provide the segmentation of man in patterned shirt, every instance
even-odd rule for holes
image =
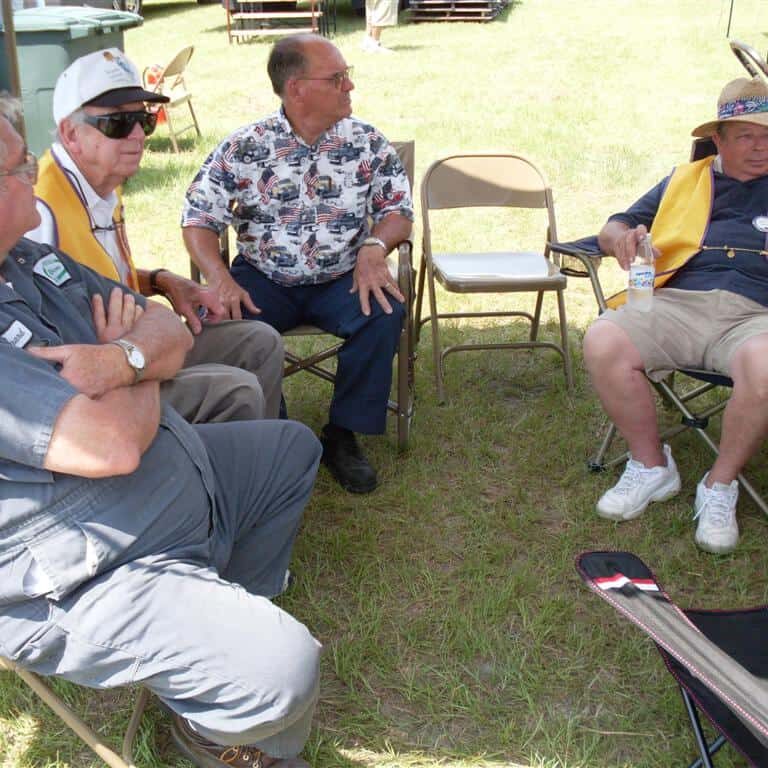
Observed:
[[[351,116],[351,71],[338,49],[320,36],[303,34],[286,37],[275,44],[268,62],[268,74],[283,107],[267,118],[235,131],[212,152],[188,189],[182,219],[185,244],[210,285],[215,288],[232,318],[259,318],[282,332],[308,322],[346,340],[338,357],[337,379],[327,425],[322,428],[323,462],[345,490],[367,494],[377,486],[377,476],[358,444],[354,433],[379,434],[384,431],[394,355],[404,315],[403,298],[384,260],[391,249],[410,234],[413,213],[408,179],[393,147],[375,128]],[[219,257],[218,236],[230,223],[237,233],[238,254],[229,271]]]

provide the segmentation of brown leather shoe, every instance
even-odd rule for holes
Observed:
[[[179,751],[198,768],[311,768],[307,762],[299,758],[278,758],[270,757],[254,747],[244,746],[224,746],[210,742],[192,729],[187,720],[172,712],[171,735]]]

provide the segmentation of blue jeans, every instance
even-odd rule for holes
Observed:
[[[246,289],[254,302],[262,310],[260,315],[244,315],[267,323],[282,333],[303,324],[314,325],[346,341],[338,354],[337,377],[329,412],[329,423],[360,433],[382,434],[386,426],[386,409],[390,393],[392,374],[392,360],[396,350],[405,312],[403,304],[388,296],[393,312],[389,315],[382,310],[375,298],[371,297],[371,314],[367,317],[362,313],[358,293],[349,293],[352,286],[352,271],[327,283],[312,285],[282,286],[269,279],[239,256],[233,262],[231,273],[236,282]]]

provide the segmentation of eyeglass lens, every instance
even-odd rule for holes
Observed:
[[[123,139],[130,135],[137,122],[141,127],[144,134],[148,136],[154,132],[157,122],[157,114],[144,111],[131,111],[114,113],[103,115],[85,115],[85,122],[97,129],[106,137],[112,139]]]

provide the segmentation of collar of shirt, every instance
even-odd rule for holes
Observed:
[[[295,132],[286,115],[282,105],[272,116],[285,133],[292,135],[298,143],[311,149],[316,149],[326,136],[333,134],[338,133],[338,127],[341,121],[339,121],[333,125],[321,135],[313,145],[308,144]]]
[[[77,182],[74,186],[83,197],[83,201],[88,209],[96,227],[107,228],[111,226],[113,214],[118,202],[117,194],[113,191],[105,199],[99,196],[82,173],[64,147],[59,142],[55,142],[51,148],[52,154],[61,167]]]

